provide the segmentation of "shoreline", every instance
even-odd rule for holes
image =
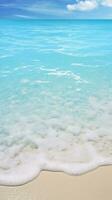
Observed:
[[[112,166],[102,166],[92,171],[82,175],[76,176],[69,175],[61,172],[56,172],[42,171],[39,176],[32,181],[28,183],[21,186],[0,186],[0,199],[3,200],[56,200],[69,200],[67,199],[74,200],[112,200]]]

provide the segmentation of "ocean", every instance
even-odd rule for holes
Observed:
[[[70,174],[77,175],[83,174],[100,166],[112,164],[112,20],[0,20],[0,185],[18,185],[23,184],[31,180],[39,174],[41,170],[62,171]]]

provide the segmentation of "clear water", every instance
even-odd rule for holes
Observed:
[[[56,20],[52,21],[34,20],[0,20],[0,184],[7,185],[17,185],[25,183],[29,181],[33,178],[38,175],[41,170],[63,171],[75,175],[79,175],[95,168],[101,165],[112,164],[112,21],[70,21]]]

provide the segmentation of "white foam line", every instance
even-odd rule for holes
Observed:
[[[112,160],[110,159],[98,158],[89,163],[73,164],[56,162],[54,161],[50,161],[46,159],[41,158],[37,167],[32,165],[32,163],[25,166],[24,165],[24,170],[22,170],[22,176],[20,171],[19,170],[14,173],[9,174],[5,175],[0,175],[0,185],[15,186],[22,185],[26,183],[27,183],[35,178],[39,175],[42,170],[58,172],[64,172],[68,174],[74,175],[76,176],[84,174],[97,168],[103,166],[112,165]]]

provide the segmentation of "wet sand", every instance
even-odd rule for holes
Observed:
[[[71,176],[63,173],[51,172],[41,172],[41,174],[36,179],[29,183],[22,186],[13,187],[1,186],[0,187],[0,200],[112,200],[112,166],[107,166],[109,167],[101,167],[93,171],[83,175],[79,176]]]

